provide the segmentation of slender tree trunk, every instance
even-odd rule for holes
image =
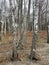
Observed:
[[[47,19],[47,10],[48,6],[47,8],[48,4],[48,0],[47,0],[46,11],[46,21],[47,25],[46,23],[47,35],[47,43],[49,43],[49,21]]]
[[[1,21],[2,9],[0,9],[0,41],[1,39],[1,25],[2,25]]]
[[[21,33],[22,29],[21,31],[22,27],[22,9],[23,5],[22,7],[23,3],[23,0],[19,0],[18,9],[18,43],[20,47],[21,45],[22,41],[21,43],[22,39]]]
[[[33,20],[34,24],[33,22],[33,35],[34,33],[32,41],[31,54],[31,58],[32,60],[35,59],[36,52],[36,48],[37,38],[38,26],[38,8],[37,3],[38,5],[37,0],[36,0],[34,1],[33,2],[33,14],[34,12],[33,17],[34,19]]]
[[[30,20],[30,10],[31,4],[31,0],[29,0],[28,9],[27,18],[26,22],[27,20],[26,24],[27,22],[27,30],[28,28],[28,24]]]
[[[47,25],[46,23],[47,31],[47,42],[49,45],[49,21],[47,19],[47,13],[46,15],[46,21]],[[48,0],[47,0],[47,4],[48,4]]]
[[[12,19],[13,31],[13,53],[12,58],[13,60],[17,59],[17,58],[16,54],[17,56],[16,44],[17,44],[16,37],[16,31],[15,20],[15,16],[14,12],[15,14],[15,10],[16,9],[12,8],[12,0],[9,0],[10,4],[11,11]]]
[[[2,20],[1,31],[1,39],[3,39],[3,28],[4,24]]]
[[[47,2],[46,5],[45,11],[46,9],[45,14],[45,27],[47,31],[47,43],[49,43],[49,22],[47,17],[48,13],[47,15],[48,11],[48,0],[45,2]]]
[[[49,24],[47,27],[47,42],[49,45]]]
[[[4,31],[5,36],[6,34],[6,19],[5,17],[4,24],[5,24]]]
[[[10,23],[9,18],[7,19],[8,23],[8,31],[10,34]]]
[[[47,8],[48,4],[48,0],[47,1],[46,6],[45,17],[45,27],[47,30],[47,21],[48,23],[47,18],[47,14],[48,6]]]
[[[26,4],[25,0],[24,1],[24,15],[23,26],[23,31],[24,29],[23,33],[24,31],[22,39],[22,46],[24,42],[25,42],[26,38],[27,29],[27,27],[26,23],[27,25],[26,20]]]

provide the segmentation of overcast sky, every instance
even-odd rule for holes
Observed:
[[[32,9],[32,1],[34,0],[31,0],[31,10],[30,10],[32,14],[33,7]],[[5,0],[7,1],[7,5],[9,8],[9,0]],[[0,4],[1,6],[1,1],[5,1],[4,0],[0,0]],[[46,2],[47,0],[44,1]],[[25,0],[27,1],[29,0]],[[27,4],[28,5],[28,1]],[[28,6],[26,7],[28,8]],[[49,7],[48,6],[48,8],[49,8]],[[49,1],[49,0],[48,0],[48,1]]]

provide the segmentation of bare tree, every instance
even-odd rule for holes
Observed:
[[[37,58],[35,57],[36,53],[36,48],[37,38],[38,26],[38,2],[39,1],[35,0],[33,2],[33,23],[34,21],[33,26],[33,33],[34,33],[32,41],[31,53],[30,57],[32,60]]]
[[[4,14],[3,12],[4,16],[4,25],[5,23],[4,33],[6,36],[6,0],[4,0]]]
[[[3,5],[1,5],[1,8],[2,8],[2,12],[1,12],[1,23],[3,24],[1,25],[1,36],[3,38],[3,32],[5,33],[6,36],[6,17],[5,17],[5,3],[4,0],[2,2]],[[3,29],[4,29],[4,32]],[[5,25],[4,24],[5,23]],[[4,27],[5,26],[5,27]]]
[[[17,26],[15,22],[15,13],[14,15],[15,11],[15,8],[13,8],[12,0],[9,0],[10,4],[11,12],[12,17],[12,21],[13,31],[13,52],[12,59],[14,60],[19,58],[15,55],[17,55],[17,50],[16,49],[17,45],[16,34],[16,30]]]
[[[23,23],[22,12],[23,4],[23,0],[16,0],[16,1],[18,5],[18,47],[21,47],[22,46],[21,42],[22,44],[22,34],[21,36],[22,29],[21,31],[22,27],[22,21]]]
[[[46,24],[47,34],[47,43],[49,43],[49,20],[48,22],[47,17],[48,13],[47,15],[48,11],[48,0],[47,0],[46,9],[46,14],[45,12],[46,17],[45,15]]]
[[[26,19],[27,23],[27,29],[28,27],[28,23],[30,19],[30,10],[31,4],[31,0],[29,0],[28,8],[27,17],[27,21]]]
[[[0,41],[2,36],[1,33],[2,35],[1,31],[1,27],[2,23],[0,22]],[[1,21],[1,17],[2,9],[0,7],[0,21]]]
[[[27,18],[26,9],[26,1],[24,0],[24,16],[23,23],[23,27],[22,25],[24,32],[23,30],[24,34],[23,32],[22,42],[22,46],[24,42],[25,42],[26,38],[27,29],[27,25],[26,16]]]
[[[44,10],[43,4],[44,5],[44,0],[39,0],[39,12],[38,15],[39,15],[39,18],[38,18],[38,26],[39,26],[39,30],[42,30],[42,23],[43,23],[42,15],[43,16],[43,10]],[[42,9],[43,8],[43,9]]]
[[[10,34],[10,22],[9,17],[7,17],[8,27],[8,31]]]

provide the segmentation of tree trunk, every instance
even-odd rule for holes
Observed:
[[[23,46],[24,41],[25,43],[27,31],[27,26],[26,15],[26,4],[25,0],[24,1],[24,15],[23,26],[23,33],[24,31],[22,39],[22,44]]]
[[[33,14],[34,12],[33,19],[34,17],[33,22],[34,22],[33,25],[34,23],[33,28],[33,35],[34,33],[32,41],[31,53],[30,57],[33,61],[33,59],[36,60],[35,56],[36,54],[36,48],[37,38],[38,26],[38,5],[37,0],[36,0],[34,1],[33,2]]]
[[[10,22],[8,17],[7,21],[8,19],[8,31],[10,34]]]
[[[47,27],[47,42],[49,45],[49,24]]]
[[[48,4],[48,0],[47,0],[46,9],[45,16],[45,20],[47,32],[47,43],[49,43],[49,20],[48,22],[47,17],[48,13],[47,15],[48,6],[47,8]]]
[[[4,27],[5,25],[4,29],[4,33],[6,36],[6,19],[5,17],[4,24],[5,24]]]
[[[27,26],[27,31],[28,29],[28,24],[30,20],[30,12],[31,0],[29,0],[28,7],[27,18],[26,22]]]
[[[3,39],[3,26],[4,24],[2,22],[1,29],[1,39]]]
[[[13,30],[13,51],[12,60],[13,60],[17,59],[17,55],[16,57],[17,54],[16,45],[17,44],[16,37],[16,31],[15,20],[15,13],[14,15],[15,11],[15,8],[12,7],[12,0],[9,0],[10,4],[11,12],[12,18]]]
[[[19,0],[18,9],[18,43],[19,45],[17,46],[21,46],[21,44],[22,42],[21,43],[22,39],[21,33],[22,29],[21,31],[22,25],[22,10],[23,0]]]

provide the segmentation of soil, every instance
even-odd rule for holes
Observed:
[[[41,60],[36,61],[34,60],[30,60],[29,57],[31,49],[32,42],[33,32],[31,31],[30,33],[28,30],[25,43],[23,45],[23,49],[18,49],[17,51],[19,59],[14,61],[11,61],[13,48],[13,42],[12,44],[13,38],[11,33],[6,35],[6,37],[5,35],[2,41],[0,41],[0,65],[48,65],[49,63],[49,44],[47,44],[47,32],[46,31],[42,31],[38,32],[38,38],[36,52],[37,54],[35,55],[39,55],[38,56]],[[16,39],[17,41],[18,37],[16,33],[17,39]]]

